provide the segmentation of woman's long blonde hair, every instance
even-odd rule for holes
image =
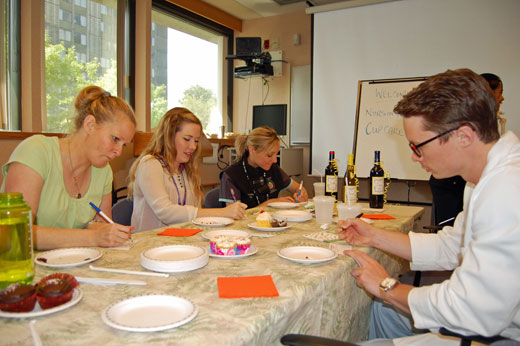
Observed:
[[[191,123],[200,126],[202,134],[202,125],[200,121],[190,110],[180,107],[175,107],[166,112],[160,121],[150,141],[147,146],[132,165],[129,175],[130,181],[128,188],[128,196],[132,197],[133,191],[133,186],[135,179],[135,172],[139,164],[145,155],[151,155],[158,159],[163,159],[170,168],[177,157],[177,151],[175,147],[175,136],[184,123]],[[195,190],[195,194],[202,199],[203,194],[201,187],[201,180],[199,172],[201,149],[199,144],[194,153],[188,162],[183,165],[188,179],[192,184]]]
[[[251,146],[257,151],[262,151],[269,148],[280,141],[277,132],[273,129],[266,126],[262,126],[252,130],[248,135],[239,135],[235,141],[235,146],[237,154],[237,161],[240,161],[243,157],[249,146]]]

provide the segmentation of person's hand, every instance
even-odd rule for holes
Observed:
[[[298,198],[298,192],[295,192],[293,195],[294,200],[299,203],[300,202],[306,202],[308,199],[308,195],[306,189],[302,188],[300,196]]]
[[[286,197],[281,197],[273,199],[271,199],[267,201],[268,203],[277,202],[289,202],[294,203],[295,201],[295,199],[293,197],[289,196],[284,196]]]
[[[96,227],[92,227],[95,232],[95,239],[97,246],[104,247],[110,247],[119,246],[125,243],[131,236],[131,230],[135,227],[131,226],[126,226],[115,223],[111,224],[105,223],[97,223]]]
[[[352,218],[345,220],[340,220],[338,223],[338,227],[340,230],[338,233],[340,239],[344,239],[349,243],[353,245],[362,246],[372,246],[372,240],[377,229],[376,228],[357,218]]]
[[[234,219],[237,220],[243,219],[246,213],[245,210],[247,207],[247,205],[243,203],[239,202],[235,202],[235,203],[229,205],[223,209],[224,213],[226,216]]]
[[[366,291],[375,296],[380,298],[379,284],[381,281],[389,276],[386,270],[374,259],[362,251],[356,250],[345,250],[344,254],[351,257],[356,261],[358,268],[352,270],[351,274],[355,279],[358,286],[365,289]]]

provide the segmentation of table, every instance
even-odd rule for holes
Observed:
[[[358,342],[366,337],[371,298],[365,291],[357,287],[349,272],[356,266],[350,257],[339,255],[335,260],[324,263],[308,265],[299,264],[281,258],[276,254],[279,249],[289,246],[306,245],[329,247],[329,244],[303,238],[302,235],[320,230],[314,219],[303,223],[291,223],[291,227],[271,238],[252,238],[253,245],[259,249],[257,253],[249,257],[234,260],[228,259],[210,258],[208,265],[192,272],[173,274],[168,278],[127,275],[91,271],[87,265],[62,270],[36,266],[35,281],[46,275],[56,272],[67,272],[75,276],[106,277],[145,280],[148,284],[144,286],[105,286],[82,284],[83,298],[78,304],[64,311],[37,318],[36,327],[44,345],[227,345],[279,345],[280,337],[288,333],[300,333],[317,335]],[[128,332],[114,329],[104,324],[101,318],[101,312],[112,303],[129,297],[153,293],[178,295],[192,300],[200,310],[195,319],[180,327],[159,332],[146,333]],[[138,242],[128,252],[102,248],[103,256],[93,264],[97,266],[134,270],[144,270],[140,264],[140,253],[147,249],[168,244],[190,244],[205,247],[209,244],[199,233],[191,237],[156,236],[161,229],[137,233],[132,237]],[[218,294],[217,277],[271,275],[279,293],[279,297],[267,298],[219,299]],[[384,212],[396,216],[395,220],[375,221],[374,225],[403,232],[411,231],[417,218],[422,214],[424,208],[418,207],[386,205]],[[10,319],[0,318],[0,345],[33,345],[27,319]],[[362,249],[382,263],[391,275],[396,275],[403,270],[404,262],[375,249],[364,247]],[[246,219],[235,222],[226,229],[243,229],[255,233],[266,233],[249,230],[247,224],[254,221],[256,209],[251,209]],[[183,223],[175,227],[201,228],[190,223]],[[274,212],[270,207],[262,209]]]

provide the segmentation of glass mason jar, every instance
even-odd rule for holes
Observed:
[[[12,283],[18,282],[27,284],[32,282],[34,274],[33,249],[32,228],[32,217],[31,208],[24,202],[22,193],[0,193],[0,290]]]

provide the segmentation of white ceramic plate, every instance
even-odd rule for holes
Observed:
[[[282,217],[287,218],[288,223],[289,222],[304,222],[312,219],[312,214],[306,211],[294,210],[283,210],[277,212],[272,216],[275,217]]]
[[[220,230],[206,231],[202,232],[202,237],[205,239],[209,240],[213,237],[221,235],[229,236],[234,237],[250,237],[251,235],[249,232],[240,230],[224,229]]]
[[[202,218],[197,218],[191,221],[195,224],[195,225],[207,227],[219,227],[226,226],[233,223],[233,220],[229,218],[221,217],[200,217]]]
[[[214,258],[229,259],[240,259],[246,257],[248,257],[257,253],[258,249],[256,247],[252,246],[251,246],[248,253],[246,254],[233,256],[229,256],[214,254],[210,252],[209,251],[209,256]]]
[[[289,225],[281,227],[264,227],[258,226],[258,223],[256,222],[248,224],[249,229],[250,228],[259,231],[270,232],[274,232],[283,231],[291,227]]]
[[[301,204],[298,203],[290,202],[270,202],[272,203],[268,203],[268,206],[273,208],[280,209],[292,209],[297,207]]]
[[[198,313],[198,309],[194,303],[187,299],[181,297],[170,295],[144,295],[134,297],[117,302],[111,305],[104,310],[101,315],[103,322],[112,327],[117,329],[138,332],[150,332],[164,330],[180,326],[194,319]]]
[[[58,312],[66,309],[77,304],[81,300],[83,296],[82,290],[78,287],[74,289],[74,291],[71,300],[65,303],[52,308],[46,309],[42,309],[37,302],[33,310],[29,312],[12,312],[0,311],[0,317],[5,318],[32,318],[46,315]]]
[[[294,247],[289,247],[279,250],[277,254],[282,258],[299,263],[307,264],[320,263],[324,262],[329,261],[337,257],[337,253],[336,252],[326,248],[310,246],[296,246]]]
[[[94,248],[66,248],[64,249],[58,249],[40,253],[35,256],[35,263],[42,266],[57,268],[63,268],[79,266],[88,263],[92,262],[98,259],[102,256],[102,252]]]

